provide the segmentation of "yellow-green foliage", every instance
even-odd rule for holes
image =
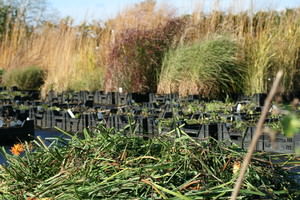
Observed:
[[[10,70],[4,74],[3,81],[5,85],[10,86],[16,86],[21,89],[27,90],[36,89],[40,89],[44,82],[45,77],[45,73],[40,67],[34,66],[28,66],[30,67],[26,67],[18,69],[14,69]]]
[[[246,62],[248,66],[248,75],[246,81],[246,93],[249,94],[267,92],[274,77],[278,70],[283,70],[284,74],[283,81],[283,85],[286,92],[291,92],[294,88],[294,84],[296,80],[299,67],[300,31],[300,14],[296,9],[295,11],[282,13],[258,13],[256,17],[259,23],[257,33],[245,37],[245,43],[244,47],[247,57]]]
[[[242,88],[243,78],[245,70],[243,65],[238,56],[238,45],[232,40],[222,37],[218,37],[210,39],[196,42],[190,45],[185,45],[181,46],[176,49],[169,52],[164,61],[163,70],[161,77],[161,81],[160,92],[164,92],[167,93],[177,91],[182,95],[193,93],[197,94],[199,93],[207,97],[214,97],[226,94],[230,94],[240,92]],[[166,87],[167,83],[172,84],[173,86]],[[164,90],[172,88],[172,91],[166,91]]]
[[[52,24],[46,24],[39,28],[38,31],[27,34],[25,32],[25,28],[21,26],[15,26],[13,31],[0,43],[0,65],[5,69],[17,69],[21,66],[25,66],[36,65],[48,72],[42,90],[44,94],[51,89],[59,92],[72,89],[101,90],[103,85],[102,80],[104,72],[102,57],[98,56],[100,50],[96,50],[98,46],[97,42],[99,29],[96,27],[72,26],[70,22],[62,20],[60,24],[56,25]],[[87,33],[92,33],[91,35]]]
[[[154,36],[160,36],[161,27],[166,27],[176,16],[171,6],[157,6],[155,1],[149,0],[125,9],[115,17],[106,21],[103,25],[96,24],[75,26],[67,19],[63,19],[57,24],[45,23],[41,26],[29,29],[23,24],[12,24],[9,32],[4,32],[0,40],[0,67],[8,71],[23,66],[39,66],[48,73],[42,89],[43,94],[52,89],[59,92],[66,90],[98,90],[103,89],[107,91],[114,90],[119,86],[129,85],[128,90],[145,91],[155,91],[159,79],[159,92],[170,92],[180,90],[181,93],[194,93],[199,91],[199,82],[205,82],[206,79],[196,78],[191,75],[193,71],[186,70],[184,74],[175,77],[172,73],[168,74],[166,69],[160,74],[161,57],[171,48],[193,45],[208,38],[213,38],[212,35],[230,35],[237,45],[237,59],[245,64],[247,68],[242,81],[237,88],[231,84],[230,91],[222,91],[214,88],[216,93],[229,93],[240,90],[240,85],[244,86],[244,92],[248,94],[266,92],[276,72],[280,69],[284,71],[283,85],[286,92],[294,91],[300,76],[299,70],[300,28],[300,9],[294,9],[280,12],[276,11],[257,12],[251,18],[247,12],[235,13],[229,11],[225,13],[218,11],[218,9],[208,14],[197,8],[191,15],[179,16],[182,28],[173,28],[177,32],[168,37],[168,43],[158,50],[160,56],[134,53],[135,63],[129,66],[126,62],[130,63],[132,59],[126,60],[126,52],[122,52],[122,45],[134,52],[145,47],[146,41],[150,41],[151,45],[156,45],[158,41]],[[120,41],[122,34],[129,30],[138,33],[136,42]],[[121,44],[118,50],[123,59],[114,60],[118,52],[114,51],[117,44]],[[126,74],[116,68],[120,67],[130,71]],[[202,62],[206,59],[196,56],[197,61]],[[218,85],[229,85],[220,79]],[[145,33],[151,32],[151,37],[145,37]],[[211,91],[209,86],[204,93]],[[190,79],[183,81],[184,77],[190,77]],[[120,74],[124,80],[117,78]],[[151,58],[152,64],[146,59]],[[195,54],[187,57],[194,58]],[[121,83],[115,81],[116,77]],[[135,73],[137,68],[140,73]],[[201,87],[202,93],[205,87]]]

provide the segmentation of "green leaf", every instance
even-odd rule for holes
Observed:
[[[86,128],[83,130],[84,138],[86,139],[90,139],[91,138],[89,133],[87,129]]]
[[[296,115],[292,114],[284,117],[281,122],[283,130],[285,136],[289,137],[293,137],[295,135],[293,134],[299,133],[300,129],[300,121],[297,117]]]
[[[300,147],[297,147],[296,149],[296,153],[299,157],[300,153]]]

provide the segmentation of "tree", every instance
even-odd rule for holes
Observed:
[[[8,12],[12,12],[16,14],[16,19],[21,23],[28,25],[35,25],[40,24],[44,22],[48,19],[49,11],[50,11],[47,0],[0,0],[0,8],[1,6],[1,2],[3,6],[11,8],[12,9]]]
[[[16,18],[17,12],[16,14],[16,10],[11,7],[12,6],[4,5],[2,1],[0,1],[0,38],[1,38],[5,31],[9,29],[12,25]]]

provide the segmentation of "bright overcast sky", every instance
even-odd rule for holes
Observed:
[[[116,15],[122,9],[139,2],[142,2],[142,0],[48,0],[49,4],[55,9],[59,11],[61,17],[70,16],[75,19],[76,22],[79,22],[85,19],[89,21],[91,19],[95,19],[104,20],[112,17]],[[178,14],[189,13],[196,7],[203,6],[205,10],[209,10],[211,6],[212,2],[217,2],[213,0],[157,0],[157,4],[167,4],[175,8]],[[253,0],[254,10],[263,9],[274,9],[278,10],[280,9],[289,8],[300,7],[300,0]],[[251,4],[251,0],[219,0],[219,7],[226,10],[231,9],[235,10],[240,9],[245,9],[249,8]]]

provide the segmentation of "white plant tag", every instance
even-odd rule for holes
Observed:
[[[237,105],[237,110],[236,108],[238,114],[239,113],[240,113],[242,106],[240,103]]]
[[[68,109],[67,111],[70,116],[70,117],[74,119],[75,117],[74,113],[70,110],[72,109]]]

